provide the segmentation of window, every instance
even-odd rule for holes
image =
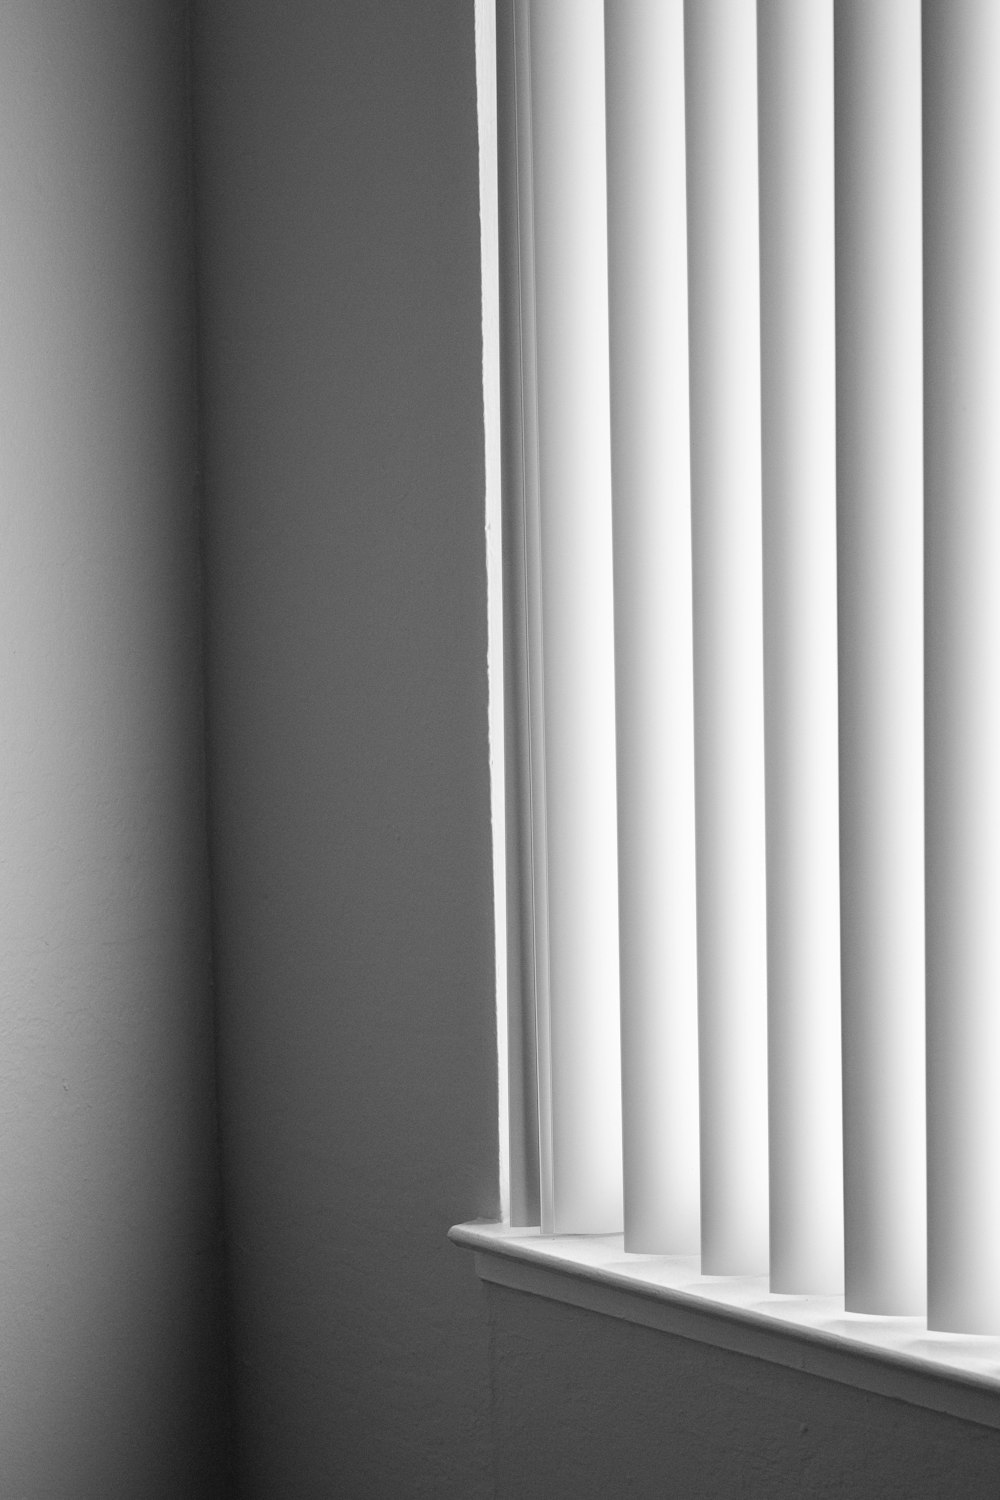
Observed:
[[[736,1347],[751,1337],[788,1362],[833,1361],[843,1377],[1000,1425],[1000,586],[1000,4],[978,0],[499,0],[497,7],[507,801],[511,1225],[454,1231],[479,1251],[483,1273],[677,1328]]]

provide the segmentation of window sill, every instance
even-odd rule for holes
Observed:
[[[475,1271],[484,1280],[772,1362],[994,1428],[1000,1428],[1000,1338],[930,1333],[920,1318],[881,1318],[843,1312],[843,1298],[771,1295],[765,1278],[701,1277],[694,1259],[625,1254],[621,1237],[542,1237],[538,1229],[513,1229],[502,1224],[479,1222],[454,1226],[448,1235],[455,1244],[475,1251]]]

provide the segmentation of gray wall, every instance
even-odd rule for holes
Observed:
[[[497,1496],[505,1500],[781,1500],[995,1500],[1000,1491],[1000,1433],[796,1371],[495,1286],[486,1288],[491,1328]]]
[[[204,823],[191,326],[184,6],[168,0],[4,0],[0,12],[0,1055],[0,1495],[77,1500],[221,1495],[224,1440],[218,1307],[217,1198]]]
[[[472,1268],[444,1239],[451,1221],[495,1212],[497,1151],[487,724],[484,491],[473,0],[200,0],[195,37],[202,375],[208,534],[210,755],[223,1125],[244,1496],[472,1497],[489,1494],[487,1326]]]

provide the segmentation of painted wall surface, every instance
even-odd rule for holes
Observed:
[[[472,0],[200,0],[195,35],[200,328],[208,513],[210,781],[227,1209],[243,1496],[462,1497],[490,1495],[487,1338],[480,1288],[445,1236],[450,1222],[496,1212],[496,1085],[487,727],[485,548],[474,23]]]
[[[994,1500],[1000,1490],[1000,1432],[768,1363],[492,1285],[486,1291],[492,1335],[497,1500],[759,1500]]]
[[[190,284],[184,6],[169,0],[5,0],[0,9],[0,900],[0,1495],[63,1500],[221,1495],[225,1436],[220,1355],[217,1194],[204,819]]]

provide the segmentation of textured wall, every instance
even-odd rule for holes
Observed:
[[[496,1122],[486,692],[484,490],[473,0],[199,0],[195,39],[202,380],[207,481],[212,849],[216,886],[222,1094],[243,1494],[256,1497],[462,1497],[489,1494],[486,1324],[478,1285],[444,1235],[451,1221],[496,1210]]]
[[[487,1290],[492,1336],[497,1500],[719,1500],[993,1500],[1000,1491],[1000,1432],[760,1361],[491,1285]]]
[[[72,1500],[222,1495],[215,1140],[204,830],[191,347],[184,6],[167,0],[6,0],[0,8],[0,1053],[0,1494]]]

